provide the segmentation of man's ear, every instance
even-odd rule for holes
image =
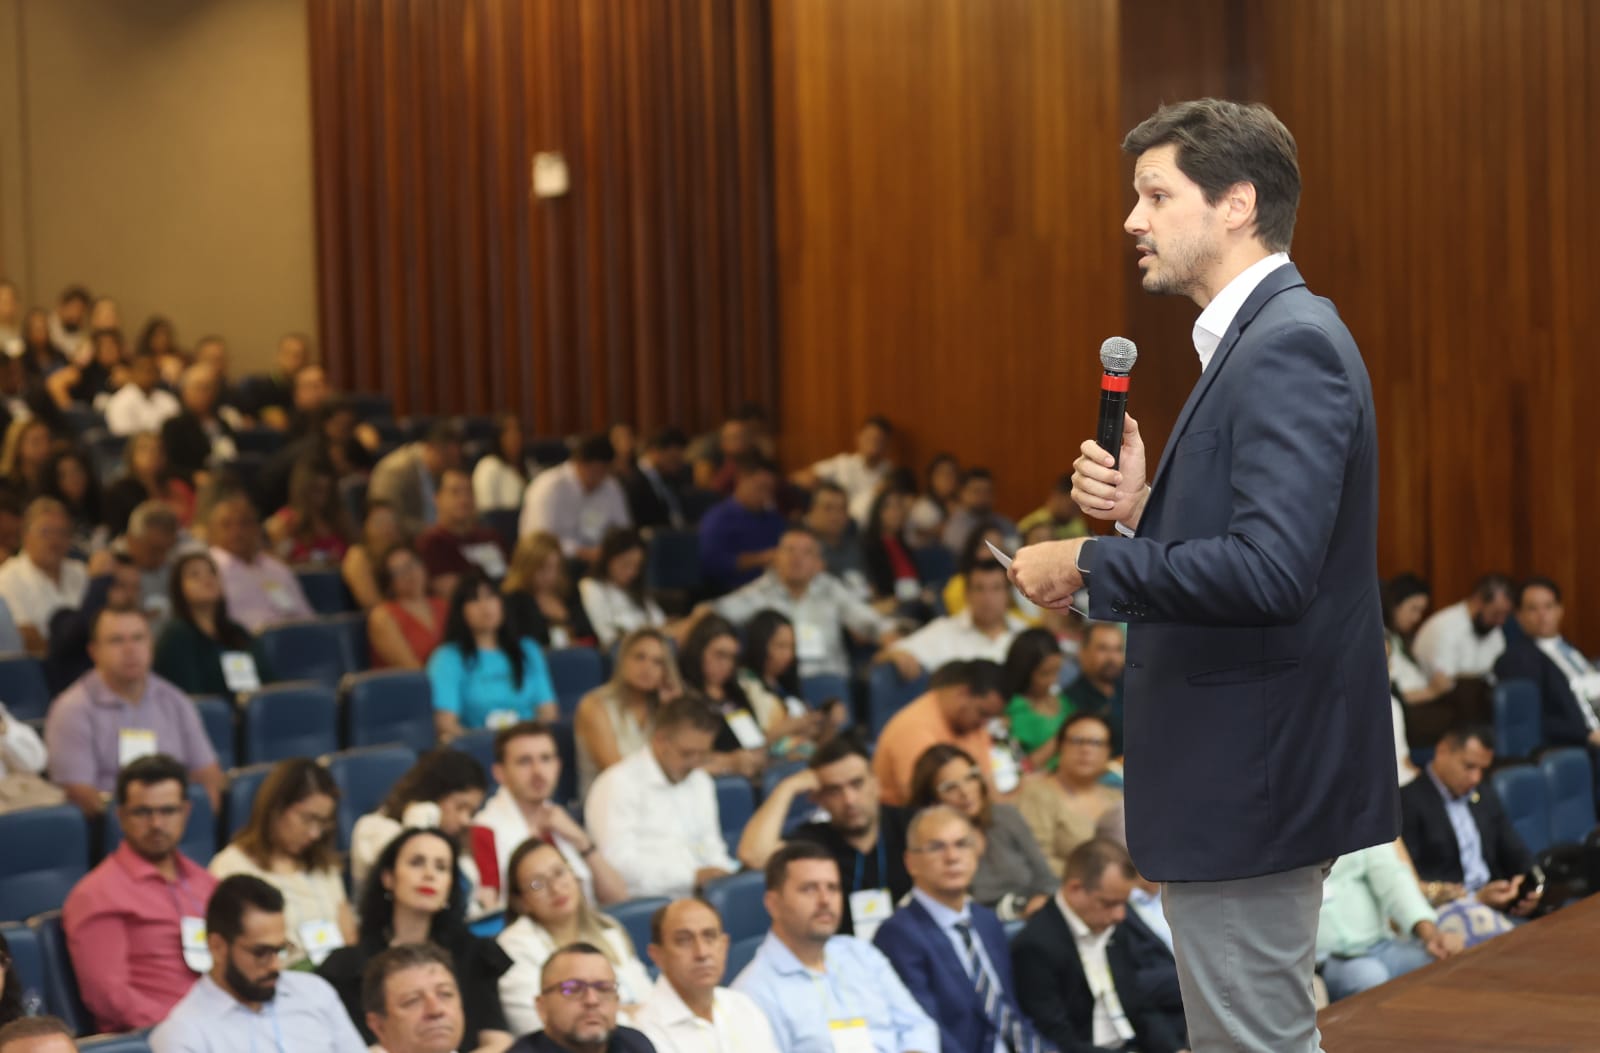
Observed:
[[[1257,196],[1255,186],[1246,180],[1231,185],[1225,193],[1222,203],[1224,207],[1223,218],[1225,227],[1230,231],[1236,231],[1247,228],[1255,223],[1257,218]]]

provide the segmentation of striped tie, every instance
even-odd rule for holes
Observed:
[[[989,1021],[1013,1053],[1041,1053],[1042,1048],[1036,1037],[1011,1010],[984,968],[975,948],[970,922],[958,922],[954,926],[961,939],[968,962],[969,971]]]

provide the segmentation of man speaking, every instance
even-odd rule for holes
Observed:
[[[1126,803],[1129,848],[1141,873],[1164,882],[1192,1047],[1198,1053],[1310,1053],[1320,1048],[1311,988],[1323,877],[1335,856],[1396,837],[1398,805],[1376,561],[1378,455],[1370,381],[1354,340],[1330,302],[1312,295],[1288,257],[1300,190],[1294,138],[1267,107],[1207,99],[1163,107],[1126,136],[1122,149],[1134,157],[1137,201],[1124,226],[1135,239],[1146,291],[1190,297],[1202,310],[1192,333],[1202,372],[1175,425],[1159,469],[1147,486],[1146,452],[1135,421],[1127,417],[1119,462],[1091,441],[1074,464],[1074,498],[1087,515],[1116,522],[1119,536],[1044,543],[1017,553],[1012,580],[1037,604],[1060,608],[1086,584],[1093,618],[1129,622],[1125,692]]]

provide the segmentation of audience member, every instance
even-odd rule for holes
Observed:
[[[286,430],[291,437],[303,437],[315,434],[317,425],[334,395],[325,371],[320,365],[308,364],[295,372],[292,377],[291,398]]]
[[[651,627],[681,634],[681,626],[668,627],[667,619],[661,608],[647,593],[644,574],[646,551],[644,542],[638,532],[630,528],[619,528],[607,532],[594,560],[592,573],[579,582],[579,593],[587,620],[593,628],[600,647],[611,648],[626,635],[640,628]]]
[[[193,351],[193,364],[210,366],[215,376],[217,384],[218,414],[234,429],[254,425],[254,420],[248,414],[248,403],[243,394],[230,380],[228,348],[223,338],[214,334],[201,337],[195,344]]]
[[[39,308],[33,308],[24,317],[20,334],[22,349],[20,355],[29,384],[36,385],[67,364],[67,356],[51,342],[50,314]]]
[[[1425,621],[1417,631],[1413,644],[1415,657],[1430,676],[1441,673],[1453,677],[1484,677],[1491,671],[1495,661],[1505,649],[1505,636],[1501,628],[1513,610],[1512,583],[1503,575],[1489,574],[1480,579],[1466,599],[1439,610]]]
[[[309,338],[301,333],[288,333],[279,338],[273,368],[267,374],[250,379],[251,395],[248,411],[265,426],[280,430],[289,428],[289,416],[293,403],[294,377],[314,361]]]
[[[465,470],[451,468],[441,474],[436,495],[437,520],[417,538],[417,550],[428,573],[433,594],[443,596],[450,596],[461,576],[475,568],[497,583],[506,576],[507,554],[499,534],[479,521],[470,478]]]
[[[50,341],[60,354],[69,358],[76,353],[88,335],[91,297],[87,289],[78,284],[66,288],[59,296],[56,307],[47,318]]]
[[[43,479],[43,495],[59,501],[67,513],[70,523],[72,547],[82,553],[92,553],[104,548],[111,538],[103,522],[101,490],[88,455],[73,446],[55,450],[47,463]]]
[[[127,380],[125,361],[125,341],[120,330],[113,328],[96,328],[90,333],[87,356],[80,362],[75,355],[74,360],[53,373],[45,381],[45,388],[57,406],[64,410],[76,402],[102,410],[106,402]]]
[[[386,597],[378,582],[378,570],[385,554],[407,542],[394,507],[379,499],[367,503],[360,537],[347,551],[341,565],[341,576],[356,604],[363,610],[370,610],[385,601]]]
[[[1025,778],[1016,804],[1036,843],[1042,847],[1050,868],[1057,877],[1063,875],[1067,862],[1078,846],[1094,838],[1099,820],[1109,809],[1122,803],[1122,791],[1103,784],[1111,757],[1111,731],[1105,719],[1093,713],[1077,713],[1065,720],[1052,743],[1057,754],[1053,772],[1033,774]]]
[[[942,1049],[1000,1053],[1041,1048],[1040,1040],[1017,1004],[1010,954],[999,918],[989,909],[973,901],[968,892],[979,863],[983,837],[964,814],[940,804],[919,813],[909,825],[906,864],[914,883],[909,902],[879,928],[874,941],[926,1013],[938,1023]]]
[[[160,364],[153,354],[136,354],[128,364],[127,381],[106,402],[103,413],[107,429],[112,435],[127,436],[141,432],[159,430],[167,420],[177,416],[181,411],[178,399],[161,387]]]
[[[687,455],[693,465],[694,483],[697,488],[726,498],[735,486],[736,463],[743,458],[753,457],[770,459],[770,449],[763,449],[757,438],[759,422],[746,418],[755,414],[763,414],[758,407],[747,406],[723,423],[716,432],[698,437],[688,448]]]
[[[587,693],[580,701],[574,716],[580,799],[586,798],[597,776],[626,757],[645,749],[659,707],[683,694],[666,639],[657,629],[640,629],[628,635],[618,647],[610,682]]]
[[[377,461],[374,451],[381,446],[381,438],[371,426],[360,422],[357,405],[348,399],[334,398],[326,401],[320,410],[309,418],[304,434],[290,439],[268,458],[256,479],[255,489],[264,507],[276,508],[288,503],[291,477],[295,466],[305,460],[316,461],[342,487],[346,480],[365,479]]]
[[[362,975],[361,996],[367,1030],[376,1038],[376,1047],[387,1053],[453,1053],[461,1048],[465,1027],[461,990],[454,975],[452,959],[432,943],[394,944],[371,959]]]
[[[150,501],[160,501],[173,509],[181,525],[187,525],[194,516],[195,494],[187,481],[169,472],[164,448],[160,437],[151,432],[132,436],[124,447],[123,472],[102,493],[102,508],[108,532],[115,538],[126,531],[133,512],[141,505]]]
[[[519,537],[538,531],[550,532],[560,540],[563,553],[569,558],[593,562],[608,531],[631,526],[626,497],[621,485],[610,473],[615,452],[609,440],[602,436],[591,436],[578,443],[569,460],[536,476],[526,490],[519,525]]]
[[[956,458],[948,452],[940,452],[931,459],[925,472],[923,493],[915,499],[908,515],[908,536],[917,547],[942,543],[944,529],[960,490],[962,471]]]
[[[756,781],[766,766],[770,747],[795,732],[805,737],[817,723],[809,716],[791,720],[784,705],[773,706],[763,697],[765,712],[758,712],[736,676],[740,645],[738,633],[729,622],[712,614],[696,623],[679,655],[679,666],[685,688],[709,704],[721,722],[706,769],[712,775],[737,774]]]
[[[377,570],[377,581],[384,601],[370,609],[367,616],[367,627],[373,668],[420,670],[444,638],[450,607],[447,598],[429,594],[427,573],[416,553],[408,546],[399,543],[383,555]]]
[[[1550,746],[1588,746],[1592,758],[1600,759],[1600,672],[1577,648],[1560,634],[1564,612],[1560,588],[1549,578],[1537,577],[1527,579],[1517,590],[1516,617],[1522,632],[1509,637],[1504,651],[1494,664],[1494,674],[1501,680],[1521,679],[1532,682],[1538,688],[1541,704],[1543,745]]]
[[[1012,805],[993,800],[988,780],[971,755],[955,746],[941,744],[930,747],[919,757],[913,771],[910,808],[915,812],[941,805],[955,810],[968,820],[981,837],[977,867],[968,890],[974,901],[994,910],[1003,921],[1027,917],[1043,906],[1058,882],[1022,816]]]
[[[371,872],[385,849],[405,828],[433,829],[457,847],[466,839],[474,814],[482,807],[487,790],[487,777],[480,764],[466,752],[438,747],[421,755],[415,765],[395,783],[380,808],[357,819],[350,834],[349,862],[351,882],[358,903],[366,890]],[[470,853],[460,856],[460,879],[452,884],[470,889],[464,908],[471,913],[480,913],[497,905],[498,896],[486,891],[474,857]]]
[[[792,720],[807,718],[813,711],[803,699],[799,675],[794,628],[788,618],[778,611],[768,610],[756,613],[744,626],[737,683],[758,716],[766,716],[763,726],[768,728],[779,711]],[[814,739],[825,738],[847,715],[845,700],[840,699],[832,707],[822,707],[827,721],[812,728]],[[782,754],[804,753],[810,743],[806,738],[794,739],[804,729],[792,728],[791,744],[785,748],[780,735],[777,745]]]
[[[810,503],[803,522],[816,535],[823,554],[825,571],[840,580],[863,599],[872,599],[872,590],[866,578],[862,542],[857,526],[851,519],[844,488],[828,480],[822,480],[811,493]]]
[[[913,553],[913,547],[909,532],[909,517],[914,495],[890,487],[879,493],[872,503],[863,531],[861,543],[864,573],[873,598],[882,610],[906,609],[908,605],[922,605],[916,610],[920,615],[926,606],[924,586]]]
[[[650,979],[626,931],[618,923],[595,910],[559,848],[530,837],[516,848],[507,867],[506,927],[496,940],[513,964],[499,979],[499,997],[512,1031],[522,1036],[542,1027],[536,1000],[542,989],[540,973],[556,950],[580,942],[598,947],[614,967],[618,982],[618,1001],[627,1012],[640,1005],[651,989]]]
[[[997,662],[1004,662],[1014,640],[1028,626],[1008,611],[1011,595],[1011,586],[1006,569],[997,562],[975,563],[966,574],[966,609],[956,615],[937,618],[884,651],[878,659],[894,665],[902,679],[909,681],[946,662],[982,659]]]
[[[874,498],[894,467],[891,452],[894,435],[893,427],[884,416],[872,416],[865,421],[857,435],[855,450],[820,461],[796,475],[796,482],[803,487],[814,489],[822,482],[832,483],[846,500],[847,515],[858,523],[865,521]]]
[[[265,528],[275,554],[289,564],[336,564],[341,562],[348,549],[354,533],[333,472],[324,462],[311,457],[296,464],[291,475],[288,502],[268,519]]]
[[[621,421],[612,423],[607,432],[607,437],[614,449],[613,472],[619,479],[625,479],[637,469],[638,437],[632,425]]]
[[[928,748],[942,743],[959,747],[975,759],[987,778],[993,766],[994,744],[987,725],[1003,713],[1001,668],[993,661],[979,660],[948,662],[933,673],[926,693],[897,712],[880,733],[873,763],[883,801],[902,806],[910,801],[915,764]]]
[[[1064,689],[1063,696],[1073,713],[1087,713],[1100,716],[1111,730],[1111,756],[1121,756],[1123,752],[1123,679],[1126,663],[1126,639],[1123,627],[1115,623],[1091,623],[1086,627],[1083,641],[1078,654],[1080,675]]]
[[[151,673],[151,645],[147,620],[141,611],[104,608],[91,627],[93,669],[51,704],[45,728],[51,777],[87,816],[99,816],[104,810],[102,795],[119,785],[118,772],[137,758],[158,753],[183,765],[189,776],[206,790],[216,811],[225,779],[192,701],[169,682]]]
[[[435,496],[444,471],[461,465],[463,437],[458,426],[448,421],[439,421],[430,427],[423,440],[400,447],[381,459],[372,471],[368,489],[368,499],[386,502],[399,516],[402,532],[414,537],[437,520]]]
[[[1153,973],[1170,976],[1171,987],[1176,988],[1176,967],[1171,953],[1128,907],[1137,874],[1124,848],[1112,841],[1098,839],[1085,842],[1073,851],[1065,865],[1061,887],[1046,906],[1029,920],[1012,944],[1012,962],[1017,978],[1017,1001],[1043,1038],[1063,1053],[1092,1053],[1099,1050],[1137,1049],[1143,1053],[1188,1053],[1181,1003],[1165,1007],[1152,997],[1146,977]]]
[[[1459,952],[1463,943],[1457,934],[1441,932],[1436,926],[1436,916],[1395,844],[1384,843],[1338,857],[1326,879],[1317,935],[1317,955],[1323,964],[1322,973],[1332,1002],[1354,995]]]
[[[758,579],[715,602],[714,611],[740,626],[765,609],[783,613],[794,627],[801,677],[823,675],[850,676],[850,660],[845,648],[844,628],[881,646],[890,646],[900,638],[891,621],[854,595],[837,579],[822,572],[822,557],[816,537],[804,527],[789,527],[781,535],[772,568]]]
[[[971,467],[964,472],[954,506],[950,510],[943,529],[942,541],[951,551],[959,553],[978,525],[993,520],[1008,539],[1018,537],[1017,525],[994,511],[994,482],[992,473],[985,467]]]
[[[738,869],[724,842],[714,781],[703,769],[720,723],[716,715],[702,701],[684,696],[660,707],[647,745],[599,774],[590,790],[585,805],[586,819],[601,852],[623,878],[631,896],[686,896],[703,889],[705,885]]]
[[[1454,677],[1445,672],[1435,672],[1431,678],[1423,672],[1412,651],[1413,640],[1431,601],[1428,584],[1414,574],[1399,574],[1383,587],[1384,619],[1389,645],[1389,667],[1392,686],[1400,692],[1402,701],[1408,704],[1419,704],[1434,701],[1454,688]]]
[[[182,554],[170,573],[171,616],[165,624],[154,648],[153,666],[157,674],[192,697],[241,695],[258,689],[273,677],[258,640],[232,619],[215,562],[206,551]]]
[[[1025,538],[1033,531],[1041,526],[1048,528],[1049,534],[1045,540],[1060,540],[1088,536],[1089,530],[1072,495],[1072,477],[1070,473],[1059,477],[1055,485],[1046,497],[1044,505],[1021,519],[1017,526],[1018,533]]]
[[[945,584],[942,595],[946,616],[954,616],[963,613],[967,605],[966,589],[967,577],[976,568],[991,564],[1000,565],[989,545],[993,545],[1008,552],[1016,546],[1014,538],[1008,538],[999,521],[994,519],[978,521],[957,553],[955,573]],[[1038,608],[1033,605],[1013,587],[1011,592],[1010,605],[1014,613],[1030,622],[1037,619]]]
[[[151,316],[146,322],[135,342],[135,356],[146,354],[154,357],[157,362],[162,384],[169,387],[176,385],[186,364],[183,352],[179,344],[173,323],[165,317]]]
[[[114,1032],[150,1027],[162,1020],[212,964],[203,929],[206,905],[217,882],[206,870],[179,850],[192,809],[186,794],[186,764],[160,753],[129,760],[116,777],[115,801],[124,841],[69,892],[63,908],[62,923],[79,990],[100,1032]]]
[[[75,1053],[78,1049],[71,1032],[63,1021],[53,1016],[19,1017],[0,1028],[0,1053]]]
[[[659,909],[652,917],[649,954],[661,974],[644,1004],[633,1017],[660,1053],[697,1053],[709,1047],[720,1050],[732,1039],[741,1053],[778,1053],[778,1048],[765,1014],[748,995],[721,986],[730,942],[716,909],[698,899],[681,899]]]
[[[91,575],[109,573],[115,564],[124,561],[136,571],[139,581],[133,602],[147,613],[151,620],[153,633],[159,633],[171,611],[170,575],[176,559],[181,528],[177,514],[171,506],[159,500],[147,500],[136,507],[128,519],[125,533],[92,557],[87,568]]]
[[[668,428],[650,437],[635,470],[623,482],[633,524],[640,529],[667,527],[680,530],[689,527],[696,517],[692,513],[693,472],[685,462],[686,438],[680,429]]]
[[[335,948],[357,942],[357,924],[345,892],[342,862],[336,846],[337,818],[340,790],[327,768],[309,757],[280,761],[259,787],[247,823],[209,863],[208,870],[219,880],[245,874],[268,883],[282,898],[279,909],[289,937],[277,942],[285,947],[285,962],[292,967],[307,961],[318,966]]]
[[[463,898],[457,881],[457,848],[455,840],[437,829],[404,829],[387,842],[359,899],[359,942],[333,951],[317,970],[335,988],[366,1043],[376,1040],[363,1003],[363,976],[370,962],[388,948],[430,942],[447,952],[458,988],[465,1000],[465,1029],[469,1048],[504,1049],[511,1039],[496,989],[500,978],[512,964],[493,940],[474,936],[463,922]]]
[[[210,554],[218,570],[229,609],[235,619],[249,631],[256,632],[273,624],[299,618],[312,618],[314,614],[294,573],[286,564],[264,551],[258,515],[249,497],[241,491],[226,491],[212,505],[206,520]]]
[[[546,532],[538,532],[521,537],[513,553],[510,569],[502,585],[506,614],[520,636],[531,637],[544,648],[561,648],[595,642],[595,631],[589,623],[581,601],[574,594],[567,577],[567,567],[558,538]]]
[[[484,453],[472,470],[471,482],[475,505],[482,511],[512,510],[520,508],[530,478],[521,423],[515,414],[507,414],[497,422],[494,442]]]
[[[44,494],[47,468],[53,451],[53,438],[49,424],[36,416],[31,418],[14,420],[6,433],[3,450],[0,450],[0,481],[26,505]]]
[[[776,470],[770,462],[747,456],[735,462],[735,483],[730,495],[707,511],[699,526],[700,563],[703,580],[717,593],[722,593],[760,578],[764,571],[775,564],[777,548],[784,533],[784,519],[774,508],[777,478]]]
[[[1164,890],[1161,884],[1152,882],[1140,875],[1135,880],[1135,886],[1129,898],[1128,906],[1150,932],[1159,938],[1170,952],[1173,946],[1173,938],[1170,926],[1166,919],[1162,901]],[[1125,800],[1119,799],[1102,814],[1095,828],[1095,837],[1111,841],[1127,852]],[[1169,984],[1145,985],[1147,989],[1157,993],[1158,1001],[1168,1003],[1181,1012],[1181,999],[1178,994],[1178,983],[1174,961]],[[1164,991],[1170,998],[1161,997]]]
[[[534,1003],[545,1029],[522,1037],[511,1048],[509,1053],[655,1053],[654,1047],[641,1032],[617,1025],[619,989],[616,973],[603,951],[592,944],[579,942],[562,947],[547,960],[538,981],[540,992]]]
[[[495,863],[493,884],[507,900],[517,891],[515,881],[509,879],[512,857],[517,848],[530,840],[552,846],[563,859],[587,901],[603,905],[619,902],[628,896],[625,882],[597,850],[597,844],[567,810],[554,800],[562,773],[562,762],[553,726],[526,720],[499,731],[495,737],[492,775],[499,788],[473,820],[472,836],[477,847],[485,837],[492,839]]]
[[[80,607],[88,582],[87,568],[83,562],[69,557],[71,542],[71,523],[65,507],[52,497],[38,497],[28,504],[23,521],[22,550],[0,566],[0,596],[9,608],[28,653],[42,657],[47,650],[50,618],[58,609]]]
[[[185,370],[180,386],[181,408],[158,425],[167,463],[173,472],[192,484],[217,467],[231,462],[239,455],[233,429],[220,412],[221,379],[213,367],[197,363]]]
[[[436,728],[441,742],[449,742],[467,730],[506,727],[525,719],[557,719],[555,696],[543,652],[532,640],[518,636],[505,614],[500,594],[483,571],[474,569],[461,575],[451,599],[443,640],[426,663],[432,689]]]
[[[766,863],[764,903],[773,925],[750,964],[736,978],[733,989],[749,996],[765,1014],[783,1053],[822,1053],[829,1050],[858,1050],[876,1053],[935,1053],[941,1048],[939,1028],[910,993],[887,958],[866,939],[837,934],[843,908],[839,867],[826,847],[800,840],[781,847]]]
[[[149,1037],[152,1053],[205,1053],[238,1050],[247,1038],[252,1050],[259,1039],[273,1049],[335,1053],[363,1053],[366,1046],[329,983],[310,973],[284,968],[289,947],[284,898],[279,889],[257,876],[241,874],[223,879],[211,896],[205,912],[205,941],[211,965]]]
[[[1023,750],[1034,771],[1054,771],[1057,764],[1057,734],[1073,708],[1062,696],[1059,686],[1066,659],[1054,634],[1047,629],[1033,628],[1017,634],[1004,660],[1002,693],[1009,699],[1005,715],[1013,741]]]

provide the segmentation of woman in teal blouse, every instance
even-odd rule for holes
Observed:
[[[171,614],[154,647],[153,669],[159,675],[193,697],[212,695],[228,697],[253,691],[273,678],[254,637],[230,618],[216,565],[208,553],[198,550],[182,556],[172,568],[169,590]]]
[[[448,742],[467,730],[504,727],[528,719],[556,720],[555,698],[543,652],[530,638],[519,638],[505,616],[501,596],[485,573],[477,568],[461,577],[453,592],[442,642],[427,662],[427,671],[432,687],[436,728],[442,742]]]

